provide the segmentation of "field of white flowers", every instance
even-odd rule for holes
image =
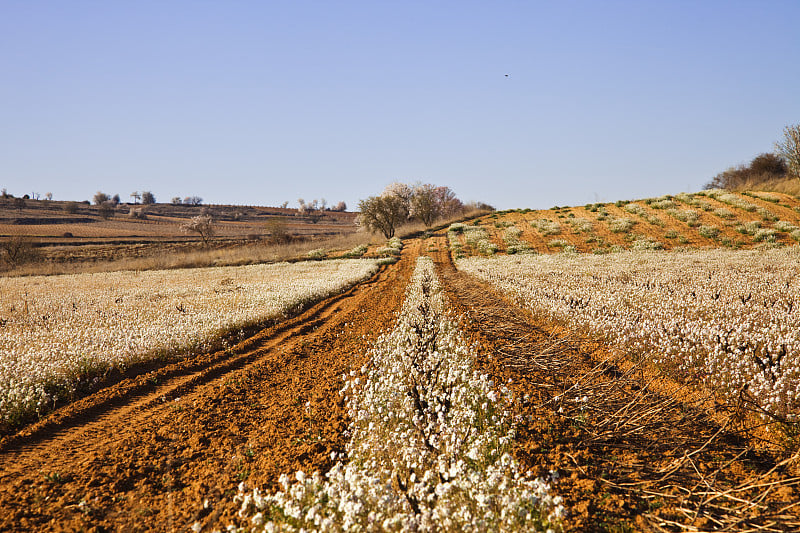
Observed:
[[[474,357],[449,313],[430,259],[420,258],[395,329],[381,336],[370,353],[372,363],[348,375],[342,394],[346,395],[351,427],[347,454],[326,474],[282,476],[282,490],[272,495],[239,485],[240,517],[247,522],[247,530],[284,531],[538,531],[559,529],[564,510],[559,497],[552,495],[548,481],[523,474],[509,452],[514,436],[513,422],[508,409],[514,398],[504,386],[496,394],[494,384],[474,368]]]
[[[651,252],[629,252],[607,256],[586,255],[475,257],[458,261],[458,268],[491,282],[528,308],[605,335],[618,347],[628,353],[647,358],[673,375],[699,383],[731,399],[743,394],[771,416],[788,421],[800,421],[800,284],[800,250],[793,248],[763,251],[736,251],[714,250],[673,253]]]
[[[323,298],[373,274],[378,268],[375,260],[334,260],[330,261],[213,268],[32,277],[0,278],[0,422],[11,423],[45,409],[55,400],[56,391],[68,392],[76,380],[111,367],[123,368],[139,361],[203,348],[208,339],[291,312],[313,301]]]

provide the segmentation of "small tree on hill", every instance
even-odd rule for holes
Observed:
[[[94,196],[93,198],[93,202],[97,205],[99,206],[108,201],[111,200],[110,196],[100,191],[97,191]]]
[[[211,215],[205,214],[193,217],[185,223],[181,225],[182,230],[188,233],[196,233],[200,235],[203,241],[204,245],[207,245],[209,240],[215,233],[214,223]]]
[[[141,194],[141,201],[143,205],[149,205],[157,203],[155,197],[151,191],[143,191]]]
[[[431,184],[422,184],[415,187],[410,202],[410,209],[409,213],[411,217],[420,220],[426,227],[430,227],[436,219],[438,219],[441,215],[440,209],[435,194],[436,187]]]
[[[800,124],[788,126],[784,129],[784,136],[783,140],[776,143],[776,152],[786,163],[789,177],[800,179]]]
[[[388,239],[393,237],[397,228],[408,219],[408,209],[404,200],[400,197],[392,195],[370,197],[359,202],[359,208],[360,212],[358,220],[361,226],[373,231],[380,232]]]

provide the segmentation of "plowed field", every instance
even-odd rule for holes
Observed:
[[[241,481],[268,491],[277,489],[279,476],[299,470],[326,472],[332,465],[331,452],[343,452],[347,439],[342,375],[365,364],[366,354],[379,334],[391,328],[418,255],[432,255],[450,304],[463,316],[461,327],[476,347],[480,369],[513,390],[518,399],[516,459],[536,476],[556,470],[560,477],[553,489],[564,498],[568,513],[564,529],[576,531],[669,531],[742,530],[791,531],[800,528],[797,462],[754,447],[732,431],[725,414],[708,412],[687,391],[611,358],[602,344],[561,324],[546,323],[509,301],[485,283],[454,269],[445,234],[407,243],[400,261],[343,294],[324,300],[300,316],[268,328],[227,351],[204,355],[119,383],[64,408],[6,440],[0,447],[0,531],[155,531],[220,530],[237,520],[236,487]]]

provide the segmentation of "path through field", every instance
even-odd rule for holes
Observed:
[[[727,432],[718,419],[701,412],[683,398],[668,394],[638,368],[633,371],[602,362],[604,349],[562,328],[542,323],[481,281],[457,271],[450,260],[445,234],[428,239],[409,241],[399,262],[340,296],[327,299],[300,316],[264,330],[226,353],[211,354],[125,381],[54,413],[0,446],[0,530],[185,531],[198,521],[206,532],[234,521],[236,487],[241,480],[267,491],[276,490],[279,476],[300,470],[326,472],[332,465],[331,452],[343,452],[347,439],[344,400],[340,395],[343,374],[361,366],[376,337],[392,326],[418,255],[432,255],[451,305],[465,317],[461,328],[477,346],[479,366],[498,383],[507,383],[519,399],[516,459],[538,476],[557,469],[563,477],[554,490],[565,498],[570,514],[566,526],[574,531],[638,530],[669,531],[762,528],[767,531],[788,531],[799,527],[796,483],[786,483],[792,473]],[[751,505],[765,490],[760,486],[776,488]]]
[[[0,447],[0,531],[65,530],[184,531],[195,521],[224,524],[236,508],[231,498],[240,480],[268,488],[276,486],[279,475],[300,469],[325,471],[331,464],[330,452],[344,450],[346,422],[339,392],[342,374],[361,364],[372,340],[390,325],[400,305],[419,246],[406,249],[400,262],[340,296],[327,299],[300,316],[261,332],[225,353],[202,357],[121,383],[59,411]]]

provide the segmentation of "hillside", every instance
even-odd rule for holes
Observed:
[[[450,239],[457,256],[527,253],[552,253],[569,252],[601,254],[631,249],[662,249],[666,250],[723,247],[733,248],[772,247],[797,244],[800,239],[800,198],[780,193],[749,192],[739,193],[718,190],[710,190],[692,194],[685,193],[641,200],[590,204],[578,207],[554,207],[548,210],[521,209],[497,212],[451,228]]]

